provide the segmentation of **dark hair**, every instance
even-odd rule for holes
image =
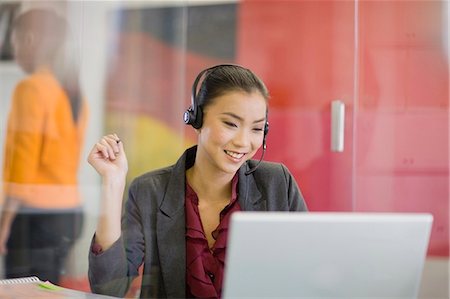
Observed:
[[[250,70],[241,66],[235,65],[220,65],[210,69],[205,73],[205,77],[198,92],[196,100],[199,107],[204,111],[205,108],[212,103],[214,99],[228,92],[235,91],[242,91],[248,93],[256,91],[260,93],[268,102],[269,98],[269,93],[263,81]]]
[[[66,47],[69,33],[69,27],[67,21],[56,13],[50,10],[37,8],[29,10],[19,15],[14,21],[13,26],[13,30],[21,33],[32,32],[36,34],[39,39],[39,43],[41,59],[50,66],[54,74],[69,98],[73,120],[77,123],[82,102],[81,90],[79,82],[79,71],[77,63],[72,61],[75,57],[68,56]]]

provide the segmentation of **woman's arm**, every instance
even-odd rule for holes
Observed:
[[[128,169],[128,165],[124,149],[123,144],[115,133],[103,137],[99,142],[95,144],[88,157],[88,161],[102,177],[102,193],[100,205],[100,213],[96,229],[95,242],[101,246],[102,250],[107,250],[114,242],[118,240],[121,235],[121,223],[122,203],[126,180],[126,176]]]
[[[6,198],[1,215],[0,222],[0,255],[7,254],[7,246],[6,246],[9,236],[12,223],[17,213],[17,211],[20,205],[18,201],[10,197],[6,197]]]
[[[127,161],[122,143],[116,134],[112,134],[103,137],[99,142],[95,144],[88,156],[88,161],[100,175],[102,179],[102,185],[100,207],[100,212],[93,244],[102,251],[108,250],[107,256],[112,256],[105,259],[103,255],[100,259],[91,260],[96,255],[92,253],[92,247],[89,256],[89,278],[92,291],[98,293],[110,295],[124,295],[128,287],[129,282],[126,276],[126,262],[125,251],[123,246],[118,245],[120,240],[121,232],[121,213],[123,194],[125,186],[127,169]],[[117,246],[113,246],[116,242]]]

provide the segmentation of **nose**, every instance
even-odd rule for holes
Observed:
[[[233,141],[234,145],[239,148],[249,148],[251,144],[252,140],[251,139],[251,132],[245,129],[241,129],[237,131],[235,137],[234,135]]]

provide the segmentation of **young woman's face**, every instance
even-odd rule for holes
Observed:
[[[198,131],[198,152],[197,159],[203,159],[198,163],[203,163],[212,167],[212,168],[225,173],[233,174],[240,168],[243,163],[252,158],[262,144],[264,133],[264,127],[266,119],[267,102],[259,92],[248,93],[240,91],[233,91],[216,98],[213,102],[205,108],[202,127]]]

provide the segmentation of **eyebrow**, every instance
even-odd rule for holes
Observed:
[[[225,115],[226,115],[234,118],[242,122],[243,121],[245,120],[243,118],[239,116],[234,113],[230,112],[224,112],[220,114]],[[254,124],[262,122],[266,120],[265,116],[264,118],[262,118],[258,120],[256,120],[253,122]]]

